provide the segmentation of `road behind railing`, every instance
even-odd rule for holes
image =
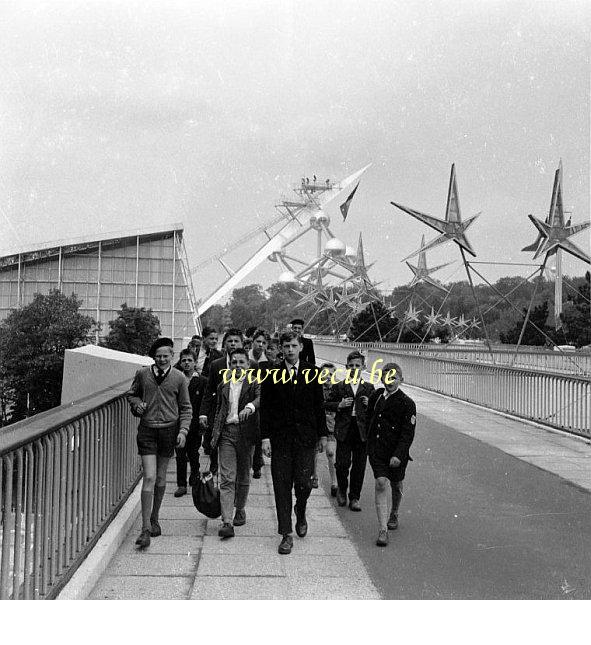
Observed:
[[[366,356],[368,372],[376,360],[391,361],[399,363],[403,371],[405,381],[409,384],[523,418],[591,438],[591,377],[570,375],[471,361],[464,359],[451,358],[446,354],[427,355],[417,352],[413,353],[407,348],[399,349],[390,345],[374,343],[339,343],[316,340],[314,342],[318,362],[327,360],[345,364],[347,354],[354,349],[360,349]]]
[[[124,395],[128,382],[0,429],[0,599],[35,599],[55,597],[91,549],[129,495],[139,478],[141,465],[135,445],[137,421],[130,412]]]

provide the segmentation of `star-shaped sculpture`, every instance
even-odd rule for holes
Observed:
[[[473,256],[477,257],[465,234],[468,228],[481,213],[475,215],[464,221],[461,220],[461,215],[455,171],[455,164],[452,164],[445,216],[444,220],[439,219],[393,202],[391,204],[438,231],[441,235],[431,241],[427,245],[408,256],[405,260],[415,256],[422,251],[429,249],[451,240]]]
[[[480,323],[475,317],[471,319],[470,328],[476,329],[480,329]]]
[[[433,307],[431,308],[431,312],[430,314],[425,316],[425,319],[428,324],[429,327],[433,327],[438,325],[441,318],[439,314],[435,314],[434,311]]]
[[[450,316],[450,312],[448,310],[446,317],[443,319],[442,324],[450,328],[456,325],[456,318]]]
[[[337,307],[345,306],[349,307],[353,304],[353,300],[349,294],[346,285],[342,289],[340,293],[337,293]]]
[[[466,328],[470,326],[470,323],[465,319],[464,314],[461,314],[456,324],[459,328]]]
[[[425,245],[425,237],[423,234],[420,245],[418,263],[416,267],[407,262],[405,262],[414,274],[414,276],[409,286],[412,287],[421,282],[425,282],[446,293],[449,291],[429,275],[451,264],[450,262],[430,268],[427,267]]]
[[[545,253],[546,260],[560,248],[580,259],[587,263],[591,262],[590,256],[582,249],[568,239],[572,236],[588,228],[591,222],[570,226],[570,220],[565,224],[562,193],[562,163],[560,163],[555,175],[550,211],[545,221],[541,221],[530,214],[529,218],[538,230],[539,235],[535,242],[522,250],[528,251],[535,250],[534,260]]]
[[[334,289],[331,287],[326,289],[326,298],[324,299],[320,308],[320,311],[330,310],[336,312],[337,308],[337,304],[334,297]]]
[[[327,300],[327,293],[322,281],[322,268],[316,268],[316,279],[313,283],[310,275],[310,280],[306,281],[308,289],[305,293],[295,289],[293,289],[303,297],[298,301],[297,306],[301,306],[307,303],[316,304],[321,304]]]
[[[346,258],[334,258],[334,261],[341,266],[349,270],[352,273],[344,280],[340,283],[359,281],[371,285],[372,283],[368,275],[368,271],[373,265],[366,266],[363,246],[362,235],[360,232],[359,236],[356,256],[353,262],[351,262]]]
[[[404,318],[406,322],[415,322],[419,323],[419,314],[421,311],[414,308],[412,302],[407,309],[404,314]]]

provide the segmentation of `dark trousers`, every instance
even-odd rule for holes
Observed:
[[[356,420],[352,418],[349,430],[345,439],[338,439],[337,441],[335,469],[339,488],[343,494],[347,493],[349,483],[349,500],[355,499],[359,501],[363,484],[367,460],[367,443],[361,440]]]
[[[210,466],[209,468],[212,473],[216,473],[218,469],[218,452],[217,448],[213,450],[210,448],[213,431],[212,426],[208,426],[204,433],[203,439],[204,453],[209,456],[210,460]]]
[[[262,442],[260,441],[255,444],[254,452],[253,461],[252,467],[254,471],[261,470],[264,465],[263,455],[262,450]]]
[[[175,448],[176,456],[177,487],[187,487],[187,463],[190,463],[191,471],[191,476],[189,479],[189,484],[192,485],[200,470],[199,459],[199,450],[201,442],[201,434],[197,431],[189,431],[186,440],[185,448]]]
[[[292,487],[295,492],[296,506],[299,513],[304,513],[306,509],[306,504],[312,488],[311,478],[314,467],[315,447],[307,448],[301,446],[294,441],[293,436],[276,440],[271,442],[271,470],[278,522],[278,534],[285,535],[292,533]]]

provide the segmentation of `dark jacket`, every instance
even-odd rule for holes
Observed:
[[[320,436],[327,436],[326,419],[324,409],[324,399],[322,387],[317,378],[319,370],[315,366],[300,360],[296,384],[290,381],[283,383],[280,377],[287,376],[285,362],[275,364],[261,386],[261,438],[279,442],[293,439],[304,447],[314,447]],[[277,369],[275,383],[273,369]]]
[[[260,440],[259,421],[260,395],[260,387],[259,383],[255,381],[249,384],[245,378],[240,392],[238,408],[239,413],[249,403],[253,404],[255,408],[255,412],[248,417],[245,422],[240,422],[240,439],[246,447],[254,445]],[[230,386],[230,382],[226,383],[221,383],[218,387],[216,398],[216,409],[211,442],[212,449],[215,449],[218,443],[229,412],[230,402],[229,398]]]
[[[383,401],[384,388],[380,388],[371,395],[368,406],[369,421],[367,434],[368,448],[368,453],[375,451],[381,454],[386,454],[390,457],[395,456],[401,461],[403,467],[410,459],[409,450],[414,438],[416,419],[416,406],[413,400],[400,389]]]
[[[353,397],[353,390],[351,385],[341,381],[332,386],[326,403],[325,404],[325,409],[336,413],[335,418],[335,436],[337,440],[344,441],[347,437],[351,424],[352,414],[352,407],[342,408],[338,408],[340,401],[344,398]],[[360,397],[367,396],[368,398],[374,393],[374,387],[370,382],[359,383],[354,401],[354,405],[358,429],[362,441],[366,441],[367,437],[367,406],[363,405]]]
[[[195,374],[188,383],[188,390],[193,412],[193,416],[190,427],[190,432],[200,432],[199,419],[198,419],[201,402],[204,395],[207,384],[207,380],[204,376]]]
[[[216,348],[212,348],[206,356],[201,372],[201,376],[208,377],[209,375],[209,371],[213,362],[223,356],[222,352]]]
[[[302,346],[302,351],[300,352],[299,359],[301,361],[315,365],[316,361],[313,344],[312,340],[301,336],[300,339]]]
[[[208,422],[210,426],[213,424],[216,407],[216,398],[218,387],[223,381],[223,376],[228,365],[226,353],[215,359],[211,364],[209,370],[209,374],[205,393],[202,399],[199,411],[199,416],[203,415],[208,417]],[[251,366],[255,365],[253,362]]]

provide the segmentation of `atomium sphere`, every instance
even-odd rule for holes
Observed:
[[[348,245],[346,247],[345,256],[350,259],[355,259],[357,254],[354,248]]]
[[[330,223],[330,218],[327,214],[320,210],[316,216],[316,220],[319,226],[328,226]]]
[[[345,255],[346,249],[346,245],[340,240],[336,238],[331,238],[326,244],[324,250],[326,254],[332,257],[341,256]]]
[[[294,273],[291,271],[285,271],[280,274],[278,278],[278,282],[283,283],[288,283],[295,282],[296,280]]]

